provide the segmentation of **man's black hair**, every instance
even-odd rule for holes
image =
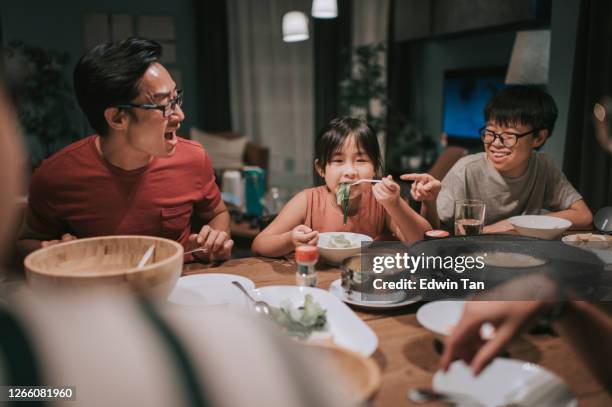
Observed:
[[[486,106],[484,112],[486,122],[494,122],[503,126],[513,126],[519,124],[527,126],[531,126],[534,130],[548,130],[548,136],[551,137],[552,133],[558,113],[557,107],[552,97],[541,87],[534,85],[515,85],[500,90],[492,97]]]
[[[121,103],[128,103],[139,94],[139,85],[142,77],[151,64],[158,61],[161,55],[161,46],[155,41],[133,37],[117,42],[107,42],[96,45],[87,51],[78,62],[75,68],[73,77],[75,90],[78,102],[93,129],[99,134],[105,136],[109,129],[103,112],[108,108]]]

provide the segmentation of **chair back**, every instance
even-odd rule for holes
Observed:
[[[448,146],[440,155],[435,162],[428,173],[439,180],[442,180],[444,177],[452,167],[459,159],[468,154],[468,152],[465,148],[456,146]]]

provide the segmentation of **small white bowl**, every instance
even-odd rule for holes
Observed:
[[[319,234],[318,249],[320,256],[328,263],[334,265],[339,265],[346,258],[360,253],[363,241],[368,245],[374,240],[372,238],[366,235],[356,233],[344,232],[326,232]],[[351,241],[352,245],[350,248],[332,248],[328,246],[331,238],[338,235],[343,235],[347,240]]]
[[[423,305],[417,310],[416,317],[417,321],[424,327],[434,333],[437,339],[444,341],[447,336],[451,334],[453,330],[459,322],[463,313],[465,301],[461,300],[441,300],[427,303]],[[482,338],[486,340],[494,338],[495,334],[495,329],[493,325],[489,323],[482,324],[480,332]]]
[[[557,238],[573,224],[568,220],[550,216],[540,215],[524,215],[522,216],[516,216],[509,218],[509,221],[520,235],[550,240]]]

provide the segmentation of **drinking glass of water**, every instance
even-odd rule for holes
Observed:
[[[477,235],[482,233],[485,215],[485,205],[483,201],[477,200],[457,200],[455,203],[454,213],[455,221],[455,235]]]

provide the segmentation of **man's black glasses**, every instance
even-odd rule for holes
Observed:
[[[176,108],[182,106],[183,100],[183,90],[177,90],[177,96],[169,101],[168,103],[163,105],[153,104],[132,104],[134,103],[119,104],[114,107],[127,109],[128,108],[137,108],[149,110],[160,110],[164,117],[168,117],[172,114],[176,112]]]

